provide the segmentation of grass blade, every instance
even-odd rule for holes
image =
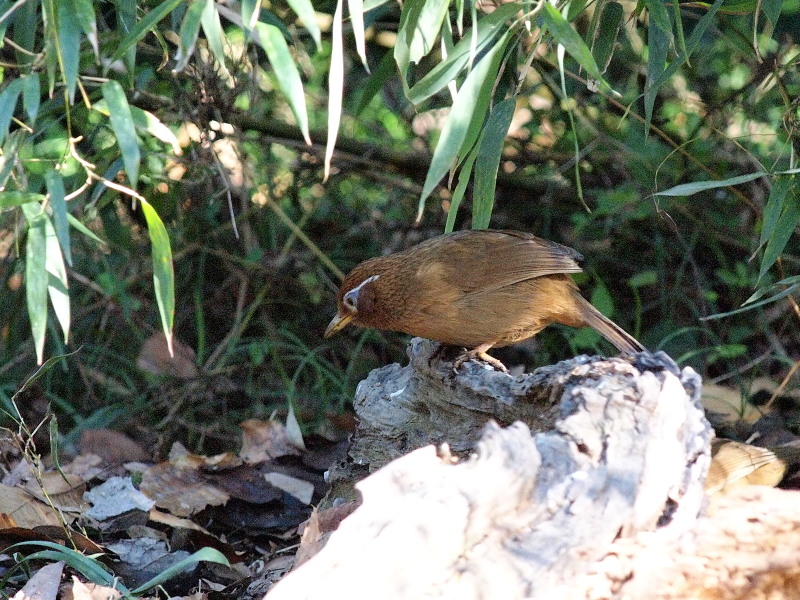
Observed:
[[[749,174],[721,180],[713,180],[687,183],[672,187],[666,190],[654,193],[653,196],[688,196],[699,192],[722,187],[726,187],[748,182],[769,175],[764,172],[757,172]]]
[[[27,310],[37,357],[37,364],[41,365],[43,361],[43,352],[47,320],[47,297],[48,275],[46,269],[46,217],[40,204],[35,203],[22,205],[22,210],[29,225],[26,245],[25,278]]]

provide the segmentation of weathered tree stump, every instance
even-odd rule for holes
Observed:
[[[282,580],[266,597],[270,600],[317,598],[470,599],[645,597],[640,595],[627,596],[626,588],[647,591],[646,597],[660,597],[636,573],[636,547],[651,547],[656,538],[661,552],[674,552],[692,536],[705,503],[703,485],[710,460],[709,443],[713,433],[699,404],[700,378],[689,367],[681,370],[664,354],[643,354],[631,359],[580,357],[515,378],[468,362],[456,376],[431,342],[415,339],[409,349],[409,366],[392,365],[375,371],[359,385],[355,402],[360,421],[351,449],[352,465],[378,470],[355,486],[363,495],[363,505],[343,522],[320,553]],[[664,578],[663,597],[691,597],[670,594]],[[472,451],[461,461],[455,455]],[[448,444],[437,451],[431,444]]]

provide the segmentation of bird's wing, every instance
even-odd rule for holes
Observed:
[[[484,293],[510,286],[522,281],[559,273],[574,273],[583,271],[579,264],[583,257],[571,248],[521,232],[493,230],[470,230],[451,234],[445,238],[439,238],[440,250],[447,259],[440,261],[427,261],[420,266],[416,276],[422,281],[429,279],[433,285],[435,280],[457,288],[463,294]]]

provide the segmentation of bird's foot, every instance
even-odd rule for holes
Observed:
[[[508,370],[502,362],[491,356],[486,352],[492,345],[483,345],[469,351],[467,351],[457,357],[453,364],[453,370],[457,373],[459,368],[466,362],[469,360],[478,360],[487,363],[495,369],[508,374]]]

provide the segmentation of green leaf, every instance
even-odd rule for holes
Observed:
[[[103,244],[107,243],[99,237],[76,218],[72,215],[68,213],[67,216],[68,221],[72,227],[76,229],[83,234],[98,243]]]
[[[566,18],[568,22],[573,22],[583,10],[587,4],[587,0],[571,0],[568,5]]]
[[[135,29],[137,21],[137,3],[129,0],[113,0],[115,4],[117,13],[118,29],[121,32],[128,35]],[[129,83],[132,88],[134,82],[134,77],[136,53],[136,43],[134,40],[125,51],[121,52],[120,57],[124,54],[124,63],[126,67]]]
[[[0,194],[0,208],[6,208],[25,205],[29,203],[42,203],[45,199],[45,195],[37,193],[17,191],[2,191]]]
[[[70,304],[67,276],[64,260],[56,231],[50,219],[46,217],[45,224],[46,246],[46,269],[48,273],[48,293],[56,315],[64,335],[64,343],[67,344],[71,321]]]
[[[780,15],[783,3],[783,0],[762,0],[762,10],[773,26],[777,23]]]
[[[360,85],[354,90],[357,100],[354,110],[354,114],[359,115],[365,110],[374,96],[382,89],[384,85],[396,73],[393,53],[387,50],[384,54],[377,67],[365,82]]]
[[[800,200],[797,196],[795,188],[793,186],[785,196],[781,213],[770,233],[760,268],[759,277],[759,282],[782,253],[789,239],[794,232],[800,220]]]
[[[215,563],[229,566],[229,561],[218,550],[208,547],[204,547],[193,554],[169,567],[161,573],[135,589],[130,593],[135,594],[139,594],[158,586],[178,575],[202,561]]]
[[[472,36],[469,30],[465,35],[453,48],[445,60],[440,62],[407,92],[408,99],[414,104],[418,104],[442,90],[462,72],[468,66],[471,56],[471,50]],[[519,8],[517,4],[512,3],[502,5],[490,14],[478,21],[475,53],[480,54],[501,33],[505,33],[508,29],[506,21],[514,16]]]
[[[458,182],[450,202],[445,228],[445,233],[452,232],[455,224],[455,220],[459,206],[463,198],[468,184],[472,174],[473,168],[478,152],[478,148],[476,145],[467,156],[460,170]]]
[[[488,81],[491,86],[498,71],[504,50],[511,35],[510,29],[481,59],[466,78],[454,101],[434,152],[419,201],[417,219],[421,218],[425,201],[451,167],[459,154],[464,152],[472,146],[468,144],[466,148],[464,143],[474,116],[484,119],[489,99],[484,89]]]
[[[17,103],[22,89],[23,83],[21,79],[12,79],[0,95],[0,142],[4,141],[7,135],[11,120],[15,112]]]
[[[475,169],[475,188],[473,194],[472,229],[488,228],[494,204],[497,174],[502,153],[504,141],[514,114],[516,103],[516,97],[511,97],[494,106],[487,121],[480,140]]]
[[[214,0],[205,0],[205,5],[201,19],[201,23],[210,49],[217,60],[220,68],[225,76],[229,78],[230,75],[225,65],[224,43],[223,45],[224,35],[218,11],[217,11]]]
[[[48,193],[50,196],[50,204],[52,208],[56,235],[68,264],[72,267],[72,262],[68,220],[67,219],[67,210],[65,198],[65,191],[62,176],[54,169],[46,172],[44,176]]]
[[[166,0],[159,5],[149,11],[145,15],[120,42],[111,58],[112,61],[119,60],[137,43],[146,36],[148,32],[152,29],[165,17],[185,0]],[[126,0],[118,0],[118,7],[125,3],[132,4],[134,12],[137,4]]]
[[[183,71],[193,53],[198,38],[201,20],[206,4],[201,0],[196,0],[190,4],[185,13],[182,21],[179,34],[180,40],[180,45],[175,57],[176,63],[173,71],[178,72]]]
[[[441,0],[417,0],[421,7],[418,18],[413,29],[409,50],[409,61],[416,64],[424,57],[427,56],[434,47],[444,18],[447,13],[449,3]]]
[[[73,11],[68,4],[60,4],[58,12],[59,21],[58,32],[59,51],[61,58],[62,77],[66,86],[69,102],[73,103],[77,83],[80,58],[80,47],[81,29]]]
[[[700,318],[701,321],[714,320],[745,312],[758,308],[786,297],[795,292],[800,286],[800,284],[795,283],[771,296],[767,298],[757,302],[750,303],[751,299],[750,299],[741,307],[737,309],[723,313],[719,313]],[[768,289],[774,289],[774,285],[772,287]]]
[[[756,172],[749,174],[735,177],[723,180],[714,180],[695,182],[675,186],[666,190],[654,193],[653,196],[688,196],[702,191],[741,184],[769,175],[764,172]]]
[[[23,212],[29,225],[26,244],[25,277],[26,297],[28,314],[37,357],[37,364],[42,364],[47,318],[48,275],[46,268],[46,216],[40,204],[32,203],[22,205]]]
[[[136,106],[129,105],[132,119],[135,128],[148,134],[171,146],[173,152],[178,155],[182,154],[182,149],[178,140],[175,134],[153,114]],[[102,99],[92,104],[92,109],[106,116],[110,116],[111,112],[106,101]]]
[[[99,60],[99,48],[95,12],[92,0],[69,0],[69,5],[73,13],[76,20],[89,41],[95,53],[95,57]]]
[[[687,48],[684,36],[682,20],[679,0],[673,0],[673,6],[672,6],[675,22],[675,29],[677,40],[678,51],[687,57],[687,62],[688,64],[690,54]]]
[[[35,122],[39,109],[41,96],[39,75],[35,72],[31,72],[21,78],[22,86],[23,106],[32,124]]]
[[[558,10],[551,4],[545,2],[542,14],[542,20],[559,44],[563,46],[568,54],[573,57],[592,79],[596,80],[601,87],[606,89],[612,88],[603,78],[592,54],[579,34],[564,18]]]
[[[784,199],[794,183],[794,177],[777,177],[773,183],[771,188],[769,197],[762,216],[762,229],[759,244],[759,248],[763,246],[772,235],[775,227],[782,212],[784,207]]]
[[[310,0],[286,0],[290,7],[301,20],[304,26],[309,33],[314,41],[318,50],[321,49],[321,33],[316,18],[316,13]],[[363,5],[362,10],[363,13]]]
[[[605,72],[612,56],[614,48],[616,44],[618,33],[623,21],[623,6],[617,2],[609,2],[604,6],[600,16],[598,31],[598,35],[595,40],[592,50],[595,60],[601,72]]]
[[[667,9],[663,1],[664,0],[644,0],[644,3],[647,8],[649,13],[648,20],[648,32],[650,27],[655,24],[657,26],[664,32],[671,32],[671,20]]]
[[[174,291],[174,277],[171,247],[166,228],[154,208],[146,201],[141,201],[142,209],[147,222],[152,249],[154,289],[164,332],[171,355],[172,353],[172,334],[175,304]]]
[[[647,71],[644,95],[645,115],[645,130],[649,131],[652,120],[652,115],[656,97],[661,84],[656,85],[665,69],[670,42],[669,28],[663,30],[655,20],[652,10],[649,16],[649,23],[647,32],[648,38],[648,58]]]
[[[109,80],[102,85],[102,92],[110,112],[109,116],[113,130],[120,148],[131,188],[135,189],[138,179],[138,172],[140,157],[140,153],[135,131],[131,110],[124,92],[119,83],[113,80]]]
[[[283,35],[277,27],[263,23],[257,23],[256,28],[260,44],[264,49],[275,72],[278,83],[291,108],[306,143],[311,146],[311,140],[309,134],[309,128],[304,91],[299,72]]]

